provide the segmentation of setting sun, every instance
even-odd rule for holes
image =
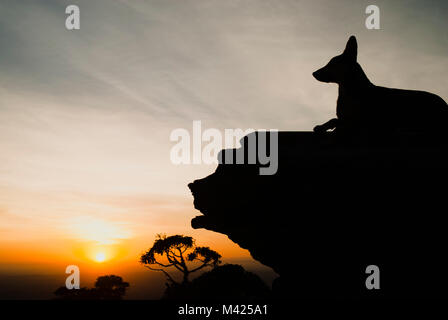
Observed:
[[[106,256],[104,252],[100,252],[96,254],[95,259],[96,262],[104,262],[106,260]]]

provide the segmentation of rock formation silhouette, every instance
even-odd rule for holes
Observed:
[[[224,264],[202,274],[188,283],[178,284],[168,286],[164,294],[163,299],[174,300],[211,300],[215,301],[232,300],[251,300],[268,299],[271,295],[271,291],[267,285],[255,274],[245,270],[241,265],[229,264]]]
[[[203,228],[224,234],[240,246],[249,250],[253,258],[274,269],[280,276],[273,284],[274,295],[281,298],[314,297],[341,298],[367,298],[390,297],[405,298],[446,296],[446,276],[447,265],[445,261],[447,237],[445,217],[448,156],[448,141],[443,137],[409,133],[390,136],[378,135],[378,140],[371,137],[340,138],[335,131],[319,134],[311,132],[278,132],[278,172],[274,175],[259,175],[259,164],[220,164],[213,174],[188,184],[194,197],[194,205],[202,214],[192,219],[192,228]],[[380,290],[366,289],[366,267],[376,264],[380,270]],[[247,136],[240,143],[247,150]]]

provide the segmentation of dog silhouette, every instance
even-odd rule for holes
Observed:
[[[448,120],[448,110],[446,102],[440,97],[429,92],[397,89],[382,87],[372,84],[357,61],[357,53],[358,47],[356,37],[350,36],[343,53],[331,59],[327,65],[312,74],[318,81],[330,83],[337,83],[339,87],[339,92],[336,112],[337,118],[332,119],[325,123],[314,128],[314,132],[322,132],[333,129],[356,132],[442,132]]]

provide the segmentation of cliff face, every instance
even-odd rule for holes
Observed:
[[[446,230],[445,213],[448,158],[447,145],[432,138],[411,136],[385,137],[374,142],[361,139],[349,142],[330,133],[318,135],[310,132],[280,132],[278,136],[278,172],[274,175],[259,175],[259,165],[221,164],[212,175],[189,184],[194,198],[194,205],[202,214],[192,220],[192,228],[202,228],[225,234],[238,245],[249,250],[253,258],[274,269],[281,277],[274,282],[274,291],[282,297],[374,297],[381,296],[404,297],[420,295],[427,296],[445,294],[445,280]],[[377,265],[380,270],[380,290],[367,290],[365,285],[367,265]],[[247,141],[247,136],[242,142],[243,147]]]

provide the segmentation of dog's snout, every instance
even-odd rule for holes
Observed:
[[[328,71],[324,68],[322,68],[312,73],[313,77],[317,80],[321,82],[330,82]]]
[[[318,70],[312,73],[312,74],[315,79],[320,81],[322,77],[321,76],[321,72],[318,72],[321,70]]]

